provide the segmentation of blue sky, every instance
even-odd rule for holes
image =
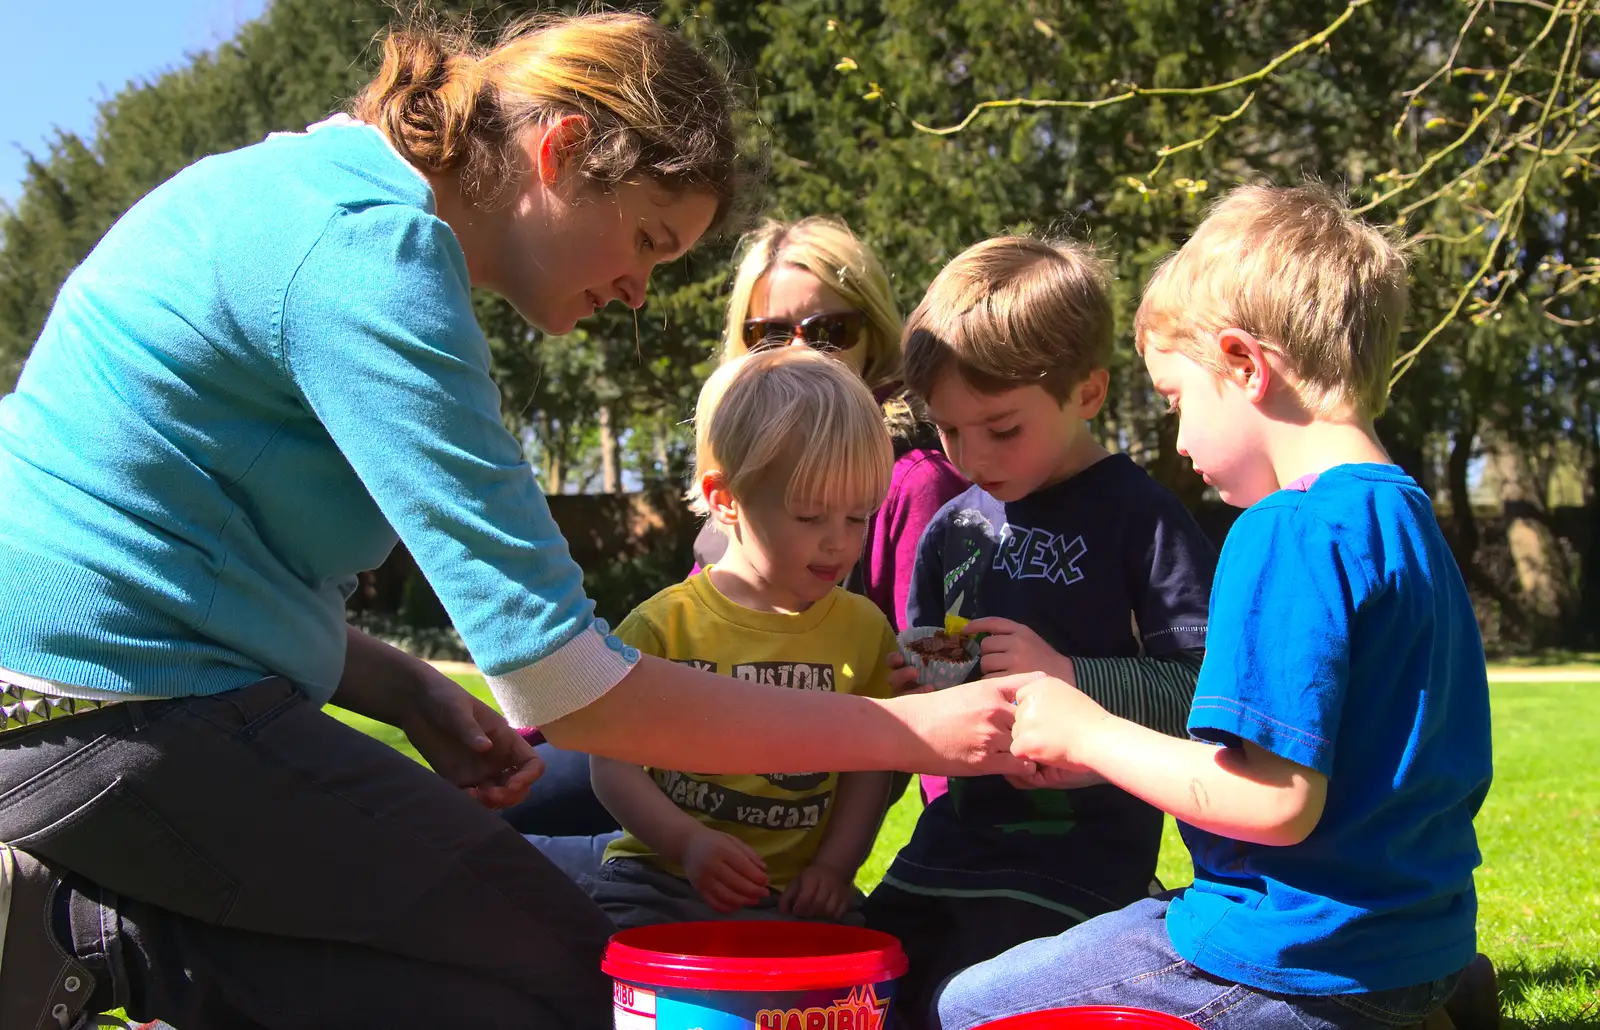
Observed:
[[[4,27],[7,73],[0,97],[0,202],[16,202],[24,173],[23,149],[44,156],[55,125],[89,137],[94,130],[97,105],[132,81],[145,81],[186,62],[186,55],[211,49],[232,36],[239,25],[262,14],[269,0],[0,0],[0,26]]]

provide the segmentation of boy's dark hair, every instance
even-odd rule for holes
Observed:
[[[1036,384],[1061,401],[1094,370],[1108,366],[1113,343],[1113,318],[1109,295],[1110,269],[1085,244],[1012,236],[990,239],[966,249],[940,272],[908,321],[903,339],[906,384],[925,399],[944,373],[953,367],[974,390],[991,394]]]

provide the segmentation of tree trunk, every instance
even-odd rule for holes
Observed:
[[[544,412],[540,412],[534,424],[541,451],[542,486],[546,495],[560,495],[563,491],[567,469],[567,428]]]
[[[1600,637],[1600,586],[1600,502],[1600,454],[1591,451],[1588,473],[1589,481],[1585,499],[1585,510],[1589,530],[1588,545],[1585,549],[1581,569],[1579,623],[1581,630],[1579,644],[1591,648]]]
[[[1544,487],[1535,474],[1529,458],[1513,441],[1498,439],[1493,450],[1493,464],[1500,482],[1508,545],[1516,570],[1519,598],[1531,644],[1545,647],[1559,645],[1577,600],[1567,557],[1549,524]]]
[[[1177,451],[1178,419],[1175,414],[1164,414],[1157,423],[1158,439],[1158,449],[1155,459],[1148,467],[1148,471],[1155,480],[1174,492],[1191,511],[1196,509],[1203,498],[1206,488],[1204,480],[1193,471],[1192,462]]]
[[[1393,462],[1414,479],[1423,490],[1431,496],[1435,493],[1428,462],[1421,441],[1404,436],[1395,420],[1387,420],[1378,426],[1379,439]]]
[[[562,492],[563,482],[563,464],[561,456],[561,448],[557,439],[557,427],[548,415],[541,413],[536,423],[542,451],[542,467],[544,492],[548,495],[558,495]]]
[[[671,464],[668,451],[667,434],[668,430],[666,426],[661,426],[655,431],[653,443],[656,467],[655,478],[659,481],[669,481],[672,476]]]
[[[1474,568],[1480,540],[1479,531],[1471,504],[1468,482],[1468,469],[1476,439],[1476,418],[1469,418],[1466,424],[1458,428],[1452,435],[1450,452],[1447,465],[1447,485],[1450,497],[1452,538],[1457,563],[1465,573]]]
[[[613,494],[621,492],[620,471],[620,449],[613,421],[613,406],[607,402],[599,407],[599,431],[602,467],[601,469],[602,493]]]

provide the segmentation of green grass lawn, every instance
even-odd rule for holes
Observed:
[[[1492,687],[1496,781],[1477,825],[1485,862],[1478,873],[1480,948],[1489,954],[1501,972],[1507,1026],[1554,1030],[1600,1026],[1600,767],[1593,749],[1600,721],[1600,684],[1507,684]],[[857,880],[865,889],[875,885],[910,832],[921,805],[913,789],[891,810],[877,844]],[[1192,867],[1170,818],[1159,864],[1159,876],[1168,887],[1192,881]],[[398,731],[336,709],[341,718],[415,756]],[[469,676],[461,681],[487,699],[481,680]]]

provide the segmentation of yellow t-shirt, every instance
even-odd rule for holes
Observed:
[[[646,653],[751,682],[876,697],[889,697],[886,660],[899,647],[892,627],[877,606],[864,597],[838,588],[803,612],[792,614],[763,613],[736,604],[717,591],[704,571],[659,593],[635,609],[615,631],[620,639]],[[720,776],[647,768],[658,786],[683,810],[701,822],[745,841],[765,860],[773,887],[782,890],[812,860],[828,823],[838,777],[837,773]],[[684,870],[662,859],[634,835],[626,833],[606,849],[605,860],[621,857],[647,857],[673,875],[684,876]]]

